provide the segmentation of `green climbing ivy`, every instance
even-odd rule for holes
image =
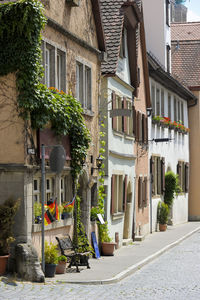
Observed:
[[[98,218],[96,214],[101,214],[103,217],[105,212],[104,203],[106,195],[105,193],[104,182],[105,170],[104,172],[105,164],[103,163],[99,172],[99,180],[98,195],[98,199],[97,206],[91,208],[91,219],[96,221],[98,226],[99,232],[99,237],[101,242],[111,242],[112,239],[110,238],[109,233],[108,227],[108,223],[106,222],[102,225]],[[105,159],[104,155],[105,153],[105,147],[106,143],[104,139],[104,138],[106,134],[104,129],[105,127],[104,121],[101,121],[100,142],[100,147],[99,151],[101,159]]]
[[[16,83],[18,91],[18,98],[17,98],[19,114],[24,120],[31,118],[31,124],[34,129],[44,128],[46,124],[50,122],[53,129],[57,135],[69,135],[71,146],[71,157],[72,175],[75,179],[82,168],[82,164],[85,159],[87,150],[89,148],[90,138],[89,132],[85,125],[84,119],[82,115],[82,109],[80,104],[72,95],[68,95],[61,91],[56,90],[55,88],[49,89],[41,83],[43,75],[41,48],[41,30],[44,28],[46,21],[43,11],[43,7],[40,1],[36,0],[20,0],[15,2],[0,4],[0,77],[12,73],[16,73]]]
[[[89,241],[85,232],[84,226],[81,220],[81,211],[80,204],[81,200],[79,196],[76,196],[77,214],[77,243],[74,239],[75,247],[77,244],[77,252],[82,253],[87,252],[94,253],[94,251],[90,244],[89,245]]]

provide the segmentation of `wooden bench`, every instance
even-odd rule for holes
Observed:
[[[74,246],[73,245],[72,241],[69,235],[67,233],[67,235],[61,238],[56,237],[56,239],[58,242],[59,247],[62,255],[67,256],[65,257],[69,258],[69,266],[67,267],[71,268],[71,266],[76,266],[76,272],[80,272],[78,266],[87,266],[87,268],[90,268],[88,260],[89,260],[89,256],[90,252],[78,253]]]

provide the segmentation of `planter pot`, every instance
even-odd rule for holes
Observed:
[[[167,227],[167,224],[159,224],[159,230],[162,231],[166,231]]]
[[[6,272],[6,268],[9,256],[10,255],[3,255],[5,256],[0,256],[0,276],[4,275]]]
[[[45,277],[54,277],[55,276],[56,266],[58,265],[54,264],[45,264]]]
[[[114,255],[114,251],[116,243],[114,242],[102,242],[101,245],[101,249],[102,255],[108,256],[112,256]]]
[[[66,266],[67,262],[63,261],[59,261],[58,265],[56,267],[56,274],[65,274],[66,272]]]

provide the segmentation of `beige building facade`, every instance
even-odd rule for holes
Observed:
[[[69,2],[60,0],[42,1],[44,5],[44,12],[47,19],[47,23],[42,33],[42,53],[44,72],[43,82],[49,87],[53,87],[61,91],[71,94],[81,102],[84,117],[91,136],[91,142],[86,160],[83,164],[83,172],[79,179],[80,187],[78,192],[81,198],[82,217],[88,236],[90,231],[90,212],[91,202],[95,198],[97,186],[97,174],[91,171],[96,165],[96,159],[99,155],[99,117],[98,98],[100,86],[100,69],[101,61],[105,54],[104,38],[98,1],[76,1]],[[48,126],[43,130],[34,131],[28,121],[26,122],[18,116],[16,99],[17,95],[15,74],[11,74],[1,78],[0,98],[2,105],[0,117],[0,139],[1,143],[0,156],[0,187],[1,191],[0,202],[11,196],[15,198],[21,198],[21,206],[16,218],[16,225],[14,229],[17,242],[32,242],[40,255],[41,237],[41,224],[35,224],[33,207],[36,202],[41,203],[41,171],[40,167],[41,151],[41,144],[47,146],[54,145],[59,142]],[[70,173],[70,142],[68,137],[63,137],[62,144],[66,152],[66,163],[61,174],[52,173],[49,166],[49,158],[50,148],[46,147],[46,201],[56,197],[58,205],[72,201],[72,181]],[[55,235],[61,235],[68,232],[72,235],[73,231],[73,219],[57,221],[45,227],[46,240],[55,242]]]

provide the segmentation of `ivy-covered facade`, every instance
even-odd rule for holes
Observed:
[[[29,1],[22,0],[13,2],[0,4],[0,20],[1,24],[0,37],[0,100],[1,104],[0,121],[0,140],[1,144],[0,157],[0,185],[1,191],[0,202],[4,202],[9,196],[22,199],[21,206],[17,216],[15,231],[17,242],[26,242],[31,241],[39,252],[41,228],[39,224],[34,224],[34,216],[33,209],[34,203],[41,201],[41,172],[40,168],[41,154],[41,144],[45,144],[46,172],[46,201],[52,198],[57,198],[58,205],[70,202],[74,194],[73,182],[79,182],[80,187],[78,192],[81,198],[82,217],[87,233],[89,232],[90,213],[91,201],[94,201],[97,178],[97,173],[93,172],[98,154],[99,143],[98,98],[101,58],[105,49],[103,33],[101,26],[95,27],[101,24],[101,18],[98,8],[93,1],[81,1],[79,7],[72,7],[66,3],[58,3],[54,0],[44,1],[33,0]],[[62,144],[66,152],[66,163],[61,174],[52,173],[49,166],[49,156],[52,145]],[[73,227],[73,220],[59,220],[52,226],[51,224],[46,227],[48,231],[47,237],[53,241],[55,234],[52,227],[55,227],[58,233],[68,232],[72,235]]]

